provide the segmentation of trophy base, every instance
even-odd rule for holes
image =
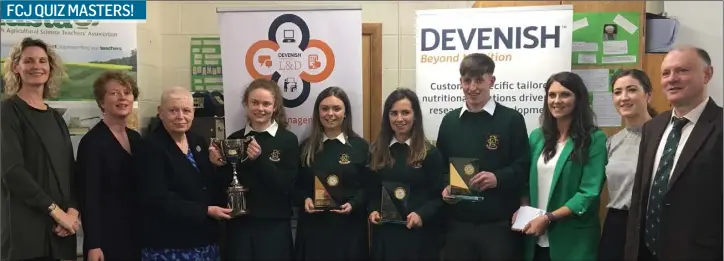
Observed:
[[[341,210],[341,207],[337,206],[329,206],[319,205],[315,205],[314,208],[314,210],[326,211],[335,210]]]
[[[243,216],[249,213],[248,210],[242,210],[238,211],[232,211],[229,215],[233,218],[241,216]]]
[[[400,220],[387,220],[383,219],[381,220],[380,220],[379,224],[391,224],[406,225],[407,223],[406,221]]]
[[[467,195],[451,195],[451,198],[455,199],[455,200],[471,202],[480,202],[484,200],[485,199],[481,196]]]

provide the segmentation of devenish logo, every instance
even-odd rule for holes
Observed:
[[[517,49],[556,48],[560,48],[561,32],[561,27],[566,28],[563,26],[528,26],[524,27],[495,27],[473,28],[466,29],[460,28],[447,28],[443,29],[429,28],[423,28],[420,30],[421,40],[421,51],[431,51],[435,50],[454,51],[461,47],[466,51],[472,48],[480,50]]]

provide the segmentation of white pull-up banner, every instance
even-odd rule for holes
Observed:
[[[353,116],[353,127],[358,134],[363,135],[362,54],[362,29],[361,8],[356,7],[344,8],[339,7],[297,8],[285,7],[281,9],[270,8],[218,9],[222,61],[225,119],[227,135],[244,127],[247,121],[242,103],[242,95],[248,84],[257,77],[271,79],[278,83],[282,91],[290,128],[299,138],[300,142],[307,137],[312,118],[315,99],[322,90],[330,86],[342,87],[350,98]]]
[[[417,37],[416,90],[421,100],[421,106],[425,116],[424,129],[428,139],[436,140],[439,126],[443,116],[448,112],[464,105],[464,96],[460,82],[459,67],[464,56],[471,53],[485,53],[495,61],[495,84],[491,89],[491,95],[495,101],[521,112],[525,117],[528,133],[538,127],[545,93],[544,88],[545,83],[552,74],[571,70],[573,7],[569,6],[549,6],[421,10],[416,13]]]

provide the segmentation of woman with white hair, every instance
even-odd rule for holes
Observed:
[[[1,102],[2,120],[1,141],[2,181],[1,186],[2,240],[1,260],[76,260],[76,233],[80,228],[74,188],[73,166],[74,162],[72,145],[67,127],[61,115],[45,103],[44,99],[52,96],[56,93],[63,74],[62,63],[50,45],[39,39],[25,38],[11,50],[4,64],[5,94],[10,96]]]
[[[193,97],[187,89],[180,87],[174,87],[164,91],[158,111],[162,124],[143,139],[135,156],[142,211],[142,243],[141,260],[198,260],[219,261],[220,257],[218,244],[219,234],[219,220],[231,218],[228,214],[231,210],[220,206],[225,205],[226,197],[223,191],[225,185],[215,172],[208,155],[208,143],[204,138],[189,132],[194,116]]]

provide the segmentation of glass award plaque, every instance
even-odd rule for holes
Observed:
[[[339,209],[339,205],[338,200],[344,191],[341,186],[340,179],[338,175],[320,172],[316,172],[314,178],[314,196],[313,200],[315,209],[322,210],[326,210]]]
[[[407,223],[407,218],[408,212],[407,207],[408,199],[410,194],[409,185],[397,182],[386,182],[382,181],[380,216],[380,223],[402,224],[403,225]]]
[[[479,172],[478,159],[474,158],[450,158],[449,166],[450,170],[449,177],[450,193],[451,197],[457,200],[473,202],[483,201],[483,197],[479,195],[479,191],[472,189],[473,188],[470,180]]]

